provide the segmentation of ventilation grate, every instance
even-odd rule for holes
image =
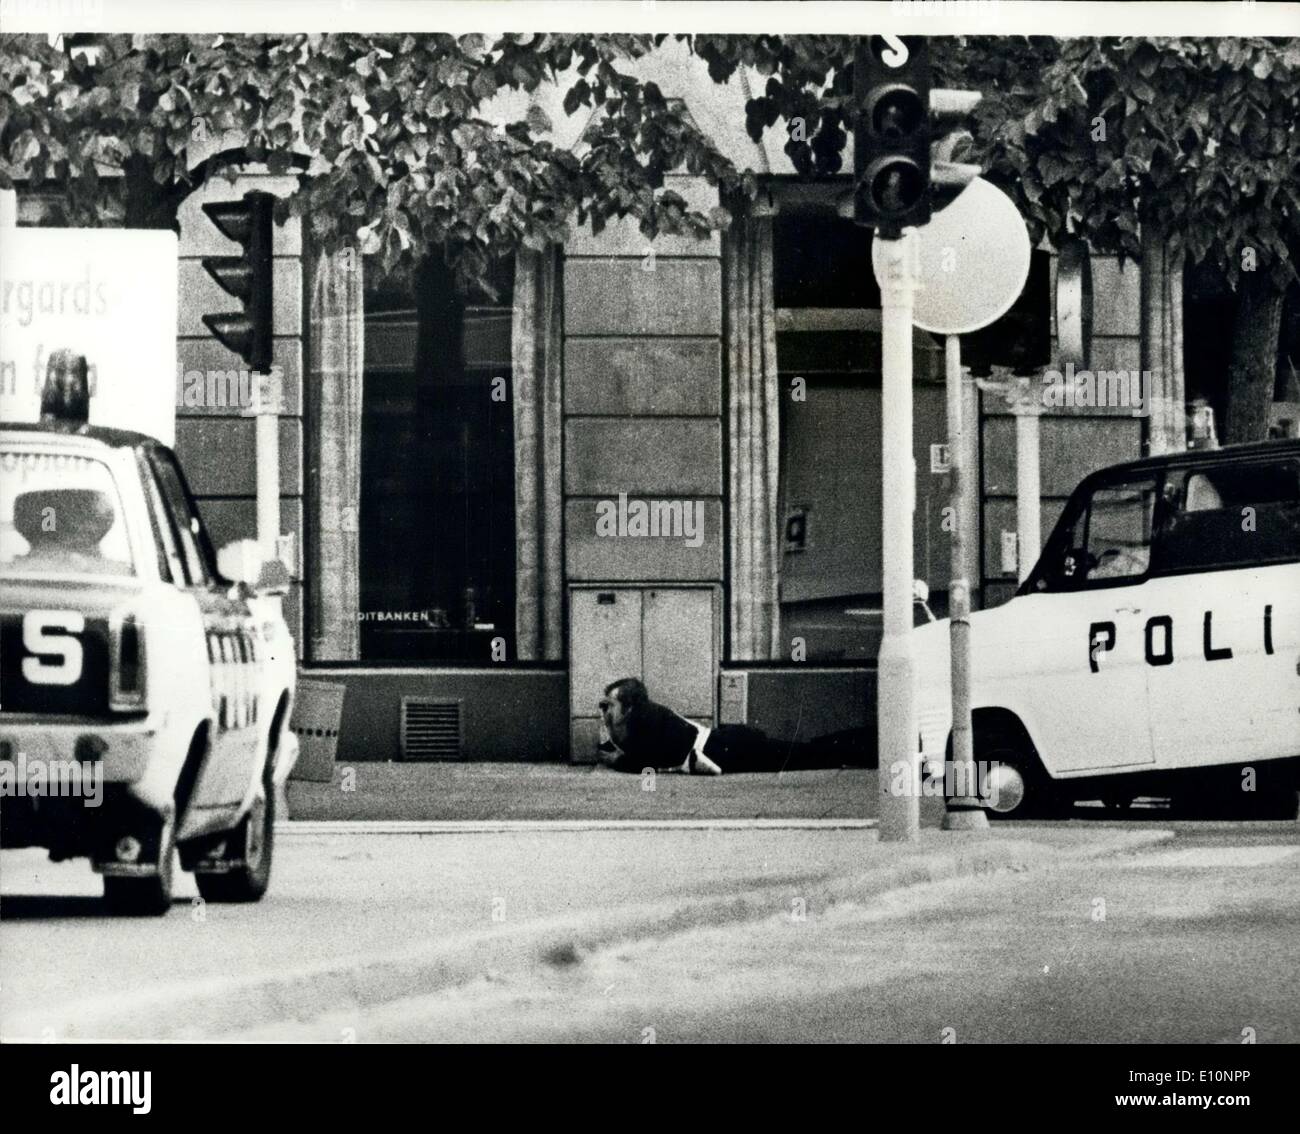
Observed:
[[[463,758],[461,703],[459,699],[403,698],[401,720],[401,759],[410,761],[459,760]]]

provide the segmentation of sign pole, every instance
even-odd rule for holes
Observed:
[[[280,488],[279,413],[281,393],[279,373],[273,369],[270,373],[254,374],[258,390],[255,425],[257,538],[264,563],[278,557],[278,544],[280,533]]]
[[[1017,573],[1019,582],[1024,582],[1037,559],[1041,548],[1040,506],[1041,488],[1039,440],[1039,412],[1028,390],[1021,390],[1015,406],[1017,471]]]
[[[964,398],[959,336],[951,333],[945,337],[946,386],[949,447],[950,504],[953,521],[949,599],[952,721],[951,747],[945,772],[945,794],[949,797],[942,824],[944,830],[986,830],[989,822],[979,802],[974,760],[971,704],[970,583],[966,576],[971,518],[965,497],[966,457],[967,447],[964,432]]]
[[[914,298],[918,285],[918,252],[916,231],[909,228],[896,240],[877,240],[873,262],[882,297],[882,459],[883,633],[878,666],[878,773],[880,785],[878,830],[881,841],[911,841],[919,838],[919,750],[914,703],[914,662],[911,638],[913,622],[913,526],[915,471],[913,454],[912,323]]]

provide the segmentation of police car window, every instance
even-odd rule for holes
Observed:
[[[1157,490],[1156,478],[1151,476],[1125,482],[1107,484],[1094,489],[1088,497],[1072,505],[1045,553],[1043,567],[1035,573],[1034,590],[1069,590],[1144,577],[1150,564],[1152,528]]]
[[[1155,477],[1101,488],[1094,492],[1089,502],[1087,518],[1086,552],[1082,566],[1082,577],[1091,582],[1144,576],[1149,568],[1156,485]]]
[[[117,484],[109,466],[99,459],[71,453],[6,450],[0,453],[0,572],[7,574],[52,574],[135,575],[136,567]]]
[[[1163,571],[1221,569],[1300,560],[1300,461],[1291,459],[1233,463],[1171,473],[1165,487],[1166,507],[1157,546],[1157,566]]]
[[[174,528],[184,563],[186,578],[191,585],[204,586],[211,582],[201,528],[175,464],[160,454],[152,453],[151,460],[162,492],[175,523]]]
[[[158,557],[160,573],[165,582],[184,583],[184,569],[176,539],[163,499],[152,470],[147,463],[142,461],[142,480],[145,486],[151,522]]]

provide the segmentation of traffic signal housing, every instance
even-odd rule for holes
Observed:
[[[934,89],[929,92],[930,184],[930,212],[938,213],[953,201],[975,179],[983,172],[981,166],[963,161],[973,144],[970,116],[983,97],[978,92],[948,89]]]
[[[221,344],[238,355],[256,372],[269,372],[272,361],[273,332],[272,233],[274,194],[254,190],[239,201],[207,203],[202,208],[222,234],[242,247],[243,255],[206,257],[202,259],[203,267],[222,289],[243,303],[243,312],[206,314],[201,318]]]
[[[923,225],[929,219],[930,145],[929,115],[930,69],[927,39],[919,36],[900,37],[903,49],[900,53],[881,36],[859,39],[854,60],[854,98],[858,112],[854,135],[854,219],[858,224],[873,227],[883,239],[898,239],[904,227]]]

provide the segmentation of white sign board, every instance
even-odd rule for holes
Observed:
[[[966,334],[984,328],[1006,314],[1024,290],[1031,262],[1031,247],[1026,225],[1014,203],[993,185],[977,177],[950,204],[918,230],[919,287],[914,299],[913,323],[917,327],[936,334]]]
[[[86,356],[90,380],[89,423],[137,431],[174,445],[177,374],[178,245],[175,233],[156,230],[0,228],[0,422],[37,422],[50,352],[65,348]]]

